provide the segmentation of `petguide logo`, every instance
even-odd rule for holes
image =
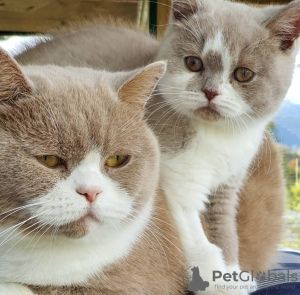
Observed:
[[[213,271],[211,277],[201,277],[198,266],[190,266],[183,272],[178,276],[182,278],[183,293],[188,293],[191,291],[205,291],[210,285],[210,289],[227,289],[225,290],[242,289],[247,290],[251,292],[255,291],[257,288],[253,282],[268,282],[270,286],[274,282],[279,283],[292,282],[296,282],[300,281],[300,274],[296,273],[293,273],[288,270],[284,270],[273,272],[270,270],[267,272],[262,272],[260,271],[256,273],[247,271],[243,271],[239,272],[234,271],[231,273],[223,273],[220,271]]]

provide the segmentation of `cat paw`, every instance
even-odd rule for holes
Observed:
[[[238,279],[236,283],[235,281],[230,285],[235,286],[236,290],[237,289],[236,293],[231,293],[234,294],[248,294],[255,291],[257,289],[257,285],[255,280],[253,280],[248,271],[242,271],[239,266],[240,265],[235,264],[233,265],[229,265],[228,268],[228,272],[231,274],[236,273],[238,277]],[[244,293],[238,293],[238,290],[241,290],[239,291]]]
[[[34,295],[34,293],[28,288],[20,284],[10,283],[0,283],[0,294],[3,295]]]
[[[207,265],[205,262],[201,262],[201,267],[194,267],[191,269],[193,273],[192,280],[188,286],[188,290],[193,291],[198,295],[246,295],[256,290],[256,282],[251,280],[253,279],[248,272],[242,272],[238,265],[224,266],[222,258],[222,253],[220,249],[214,245],[211,245],[207,250],[211,251],[204,254],[211,256],[205,256],[213,259],[208,261],[206,258]]]

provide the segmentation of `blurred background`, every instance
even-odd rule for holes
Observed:
[[[144,32],[149,31],[160,40],[168,22],[171,0],[161,0],[157,1],[141,0],[134,1],[126,0],[0,0],[0,46],[11,52],[22,42],[29,39],[34,40],[33,36],[52,30],[71,26],[75,22],[89,21],[98,18],[116,18],[135,23],[137,28]],[[283,165],[286,176],[286,188],[287,194],[286,209],[286,222],[285,233],[281,244],[281,248],[300,250],[300,191],[299,178],[300,156],[300,51],[295,66],[293,82],[287,94],[281,109],[270,126],[270,128],[274,134],[284,158]],[[290,1],[284,0],[247,0],[247,2],[260,6],[271,4],[285,4]]]

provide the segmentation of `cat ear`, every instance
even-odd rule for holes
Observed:
[[[136,106],[143,110],[146,103],[161,77],[163,76],[166,70],[166,62],[161,61],[150,64],[141,70],[140,69],[133,72],[133,75],[118,89],[117,93],[120,100],[125,102]]]
[[[296,40],[299,38],[300,32],[300,1],[298,0],[292,2],[286,6],[276,15],[268,21],[266,26],[270,31],[272,35],[280,41],[280,48],[283,52],[291,48]]]
[[[7,102],[16,100],[20,97],[31,93],[31,88],[29,84],[21,70],[17,64],[15,60],[2,50],[0,50],[0,102]]]
[[[180,20],[178,21],[186,20],[191,16],[197,12],[198,8],[196,1],[197,0],[173,0],[172,9],[172,15],[175,20]]]

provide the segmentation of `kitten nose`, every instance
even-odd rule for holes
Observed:
[[[88,202],[93,203],[96,199],[99,194],[103,192],[102,191],[99,187],[88,188],[84,187],[80,187],[75,191],[79,194],[82,195],[86,198]]]
[[[210,101],[216,96],[220,94],[216,91],[204,89],[201,90],[205,93],[206,98]]]

